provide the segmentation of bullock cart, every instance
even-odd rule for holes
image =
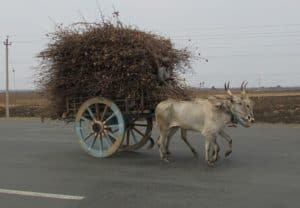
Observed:
[[[139,98],[115,99],[111,99],[99,96],[100,97],[68,99],[66,101],[66,109],[68,114],[73,116],[75,123],[75,130],[82,148],[89,154],[95,157],[101,158],[111,156],[119,150],[132,151],[136,150],[144,146],[149,141],[149,139],[153,146],[153,140],[151,136],[153,122],[152,122],[154,114],[153,103],[145,96],[139,96]]]
[[[49,97],[49,104],[46,108],[45,115],[55,119],[71,117],[75,122],[75,129],[82,147],[91,155],[98,157],[107,157],[112,155],[120,149],[129,151],[139,149],[149,140],[151,141],[152,122],[155,104],[163,98],[168,97],[173,88],[180,88],[182,81],[179,76],[178,72],[184,72],[185,68],[189,66],[190,52],[185,49],[176,49],[170,39],[157,35],[138,30],[134,27],[124,25],[117,19],[113,21],[103,19],[102,21],[94,23],[76,23],[66,27],[58,27],[56,32],[49,34],[50,41],[46,49],[42,50],[38,56],[41,60],[40,68],[41,70],[36,81]],[[99,96],[93,98],[90,96]]]

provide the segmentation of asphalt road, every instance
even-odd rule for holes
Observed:
[[[0,207],[6,208],[25,207],[41,207],[45,208],[64,207],[123,207],[127,208],[140,207],[182,207],[228,207],[232,208],[261,207],[299,207],[300,199],[300,130],[299,126],[269,125],[258,125],[252,128],[236,128],[227,130],[233,138],[233,154],[228,158],[224,160],[224,142],[220,139],[222,157],[214,168],[207,167],[203,155],[204,144],[197,134],[192,133],[188,135],[192,142],[196,146],[200,155],[199,159],[194,159],[188,149],[177,135],[173,140],[171,146],[174,162],[167,164],[160,161],[157,148],[150,150],[142,149],[138,152],[119,152],[114,157],[105,159],[96,159],[86,154],[79,145],[72,127],[58,122],[48,122],[43,124],[36,120],[9,120],[1,119],[0,124],[0,191],[4,189],[78,196],[84,196],[83,200],[58,199],[0,193]],[[155,129],[153,135],[158,135]]]

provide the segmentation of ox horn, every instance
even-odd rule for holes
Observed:
[[[249,82],[243,81],[241,85],[241,93],[242,95],[246,95],[246,87],[248,83]]]
[[[230,82],[226,83],[225,81],[224,87],[226,92],[231,96],[233,96],[233,95],[230,90],[229,88]]]

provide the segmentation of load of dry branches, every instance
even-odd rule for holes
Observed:
[[[39,88],[45,91],[50,102],[48,111],[51,117],[56,118],[60,117],[65,110],[65,103],[67,98],[102,96],[112,99],[121,98],[126,98],[132,96],[138,96],[145,92],[155,102],[170,96],[180,97],[185,96],[182,86],[183,82],[178,76],[188,68],[190,59],[190,53],[185,49],[176,49],[170,39],[134,28],[123,24],[119,20],[115,23],[110,20],[102,20],[101,22],[93,23],[77,23],[67,27],[58,26],[56,32],[49,34],[50,42],[44,50],[40,52],[38,57],[42,60],[37,75],[37,81]],[[170,76],[164,81],[159,76],[159,69],[166,70]]]

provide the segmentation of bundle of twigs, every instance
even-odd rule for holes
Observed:
[[[91,24],[85,23],[77,23],[67,27],[58,26],[56,32],[49,34],[50,42],[44,50],[39,53],[38,57],[42,60],[37,75],[37,82],[39,87],[46,92],[50,102],[47,110],[52,118],[60,117],[65,110],[65,102],[66,98],[105,96],[112,99],[119,98],[124,98],[132,96],[138,96],[144,93],[156,100],[164,99],[169,96],[178,97],[186,95],[181,89],[182,83],[178,76],[180,72],[184,72],[189,64],[190,58],[190,53],[185,49],[176,49],[170,40],[161,36],[146,32],[140,30],[123,24],[118,20],[116,24],[108,20],[103,20],[100,22]],[[171,78],[163,82],[158,77],[158,71],[161,67],[167,70],[171,74]]]

